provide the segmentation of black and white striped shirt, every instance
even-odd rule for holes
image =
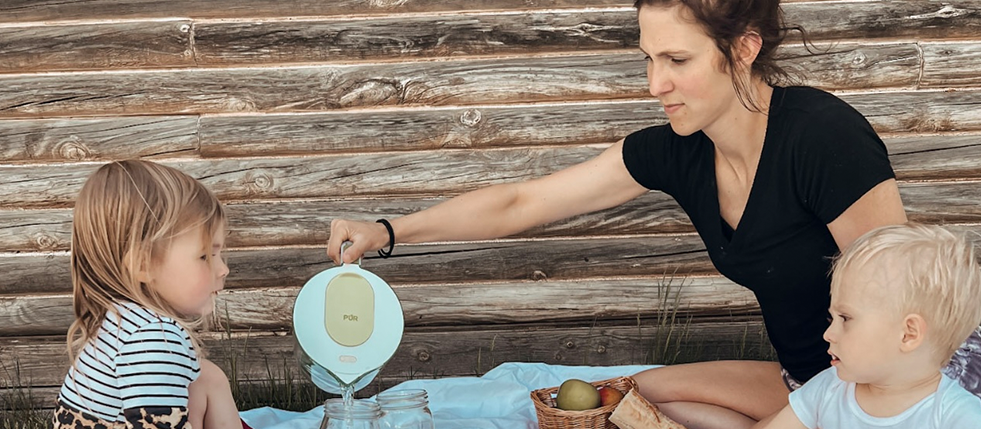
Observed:
[[[123,411],[127,409],[154,407],[188,407],[188,386],[200,374],[200,367],[188,333],[174,320],[132,303],[116,305],[121,317],[108,313],[98,335],[84,347],[65,379],[59,395],[59,401],[80,411],[84,411],[108,422],[125,422]]]

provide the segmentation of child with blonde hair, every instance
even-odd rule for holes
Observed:
[[[68,331],[69,354],[73,363],[60,391],[53,428],[242,428],[226,376],[216,365],[202,358],[202,350],[192,328],[213,312],[215,295],[222,289],[228,268],[221,256],[227,220],[219,200],[200,183],[176,169],[145,161],[134,160],[108,163],[89,176],[77,197],[73,214],[71,264],[75,320]]]
[[[831,325],[823,335],[829,343],[832,367],[819,374],[790,395],[788,405],[767,423],[761,422],[758,428],[819,428],[824,429],[899,428],[921,429],[930,428],[961,429],[981,427],[981,401],[941,371],[961,344],[981,324],[981,269],[976,248],[964,237],[937,226],[909,223],[878,228],[857,239],[834,263],[831,287]]]

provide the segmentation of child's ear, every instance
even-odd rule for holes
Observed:
[[[124,259],[124,262],[128,271],[134,276],[136,280],[144,284],[151,284],[152,278],[149,268],[149,263],[143,258],[128,252]]]
[[[903,336],[900,348],[902,352],[910,352],[918,348],[926,340],[927,326],[925,319],[921,315],[913,313],[906,316],[903,321]]]

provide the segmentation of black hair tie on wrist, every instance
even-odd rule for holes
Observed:
[[[395,241],[395,237],[393,228],[389,221],[385,219],[379,219],[375,222],[383,224],[386,228],[388,232],[389,238],[389,245],[387,250],[383,249],[379,249],[378,251],[379,257],[386,258],[390,257],[394,248]]]

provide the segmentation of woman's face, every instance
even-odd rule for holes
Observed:
[[[722,66],[724,59],[714,42],[694,20],[688,10],[681,4],[669,7],[645,6],[640,8],[638,15],[640,30],[640,48],[647,56],[647,70],[650,93],[660,101],[673,129],[677,134],[685,136],[700,130],[706,130],[733,109],[743,108],[735,94],[731,77]]]

